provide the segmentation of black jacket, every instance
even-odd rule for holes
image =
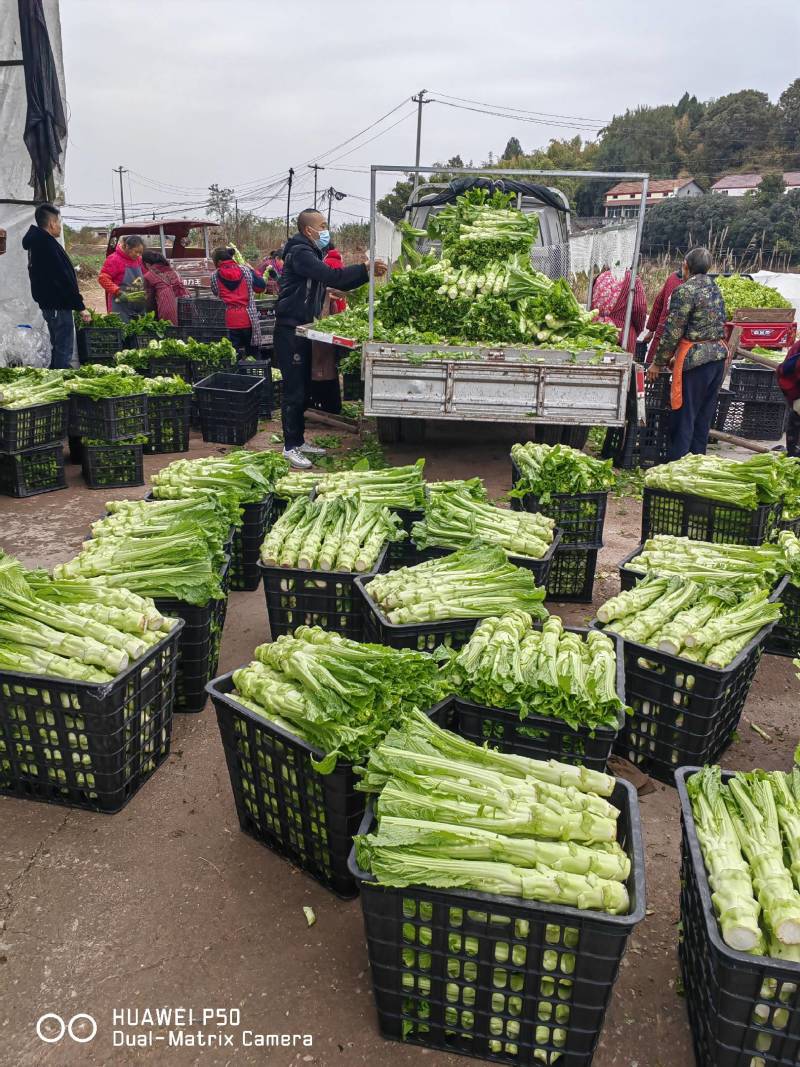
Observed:
[[[336,269],[328,267],[323,261],[323,252],[308,238],[298,233],[287,242],[283,253],[284,263],[276,309],[276,324],[294,326],[307,324],[317,318],[322,308],[326,289],[331,288],[344,291],[354,290],[369,281],[369,274],[366,265],[357,265]]]
[[[81,311],[85,305],[79,290],[76,272],[68,255],[58,240],[45,230],[33,224],[22,239],[22,246],[28,253],[28,265],[32,296],[41,309],[49,310],[67,309]]]

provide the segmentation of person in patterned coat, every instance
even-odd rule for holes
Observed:
[[[707,275],[713,260],[706,248],[695,248],[687,253],[682,269],[684,281],[671,295],[668,313],[660,340],[648,372],[648,379],[655,380],[668,366],[672,373],[668,460],[674,461],[689,453],[705,454],[719,392],[724,376],[728,352],[724,339],[726,316],[723,297],[714,279]]]

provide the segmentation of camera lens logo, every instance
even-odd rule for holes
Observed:
[[[93,1040],[97,1032],[97,1022],[91,1015],[84,1013],[79,1013],[73,1016],[69,1021],[65,1021],[61,1016],[55,1013],[45,1013],[37,1020],[36,1027],[37,1036],[44,1042],[51,1044],[59,1043],[67,1034],[72,1041],[80,1044],[87,1043]]]

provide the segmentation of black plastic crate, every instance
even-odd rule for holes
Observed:
[[[782,508],[781,504],[763,504],[752,510],[698,496],[645,487],[643,497],[641,542],[660,534],[666,534],[717,543],[759,545],[770,539],[777,526]]]
[[[88,488],[93,489],[105,489],[144,485],[143,460],[143,445],[120,442],[102,446],[83,444],[82,472]]]
[[[261,582],[260,557],[260,548],[266,533],[272,524],[274,515],[272,494],[260,501],[242,505],[243,515],[242,525],[236,528],[233,536],[230,573],[230,588],[239,591],[250,591],[256,589]]]
[[[224,326],[191,325],[180,327],[181,340],[187,341],[191,339],[203,344],[213,343],[228,337],[228,329]]]
[[[24,498],[66,487],[63,444],[58,444],[29,449],[13,453],[0,453],[0,493],[18,498]]]
[[[361,378],[360,373],[354,374],[346,373],[342,375],[342,401],[364,401],[364,382]]]
[[[784,396],[778,384],[776,371],[751,365],[735,363],[731,368],[730,387],[737,400],[748,401],[779,401],[785,404]]]
[[[198,406],[203,440],[234,445],[243,445],[258,431],[258,414],[264,382],[259,379],[253,379],[234,373],[217,372],[208,376],[195,386],[195,396]]]
[[[384,1038],[493,1061],[529,1066],[556,1062],[575,1067],[590,1067],[628,937],[645,913],[644,863],[637,795],[631,784],[618,780],[611,800],[620,810],[618,836],[632,863],[627,886],[631,901],[630,914],[621,916],[458,889],[445,890],[423,887],[387,888],[377,885],[371,875],[359,869],[352,851],[349,865],[359,885],[378,1022]],[[375,826],[371,804],[366,812],[359,832],[367,833]]]
[[[177,668],[175,688],[175,712],[196,713],[203,711],[207,698],[205,686],[217,671],[222,636],[227,610],[227,595],[220,599],[210,601],[201,608],[173,598],[154,597],[157,609],[165,615],[182,619],[184,623],[177,652]]]
[[[357,641],[371,640],[366,629],[364,600],[356,590],[357,572],[310,570],[265,565],[259,562],[258,566],[262,574],[272,640],[283,634],[291,634],[300,625],[317,626]],[[387,552],[384,547],[369,575],[373,575],[387,567]]]
[[[712,428],[723,431],[734,397],[733,392],[728,389],[720,389],[714,418],[712,424]]]
[[[148,348],[151,342],[166,339],[176,340],[181,338],[181,327],[170,324],[161,326],[161,337],[155,337],[151,334],[136,334],[133,338],[133,346],[141,349]],[[126,341],[126,347],[131,347],[130,343]]]
[[[794,533],[798,536],[800,536],[800,516],[790,519],[781,519],[779,522],[779,530],[787,530]]]
[[[225,328],[225,318],[226,306],[221,299],[212,295],[207,296],[179,297],[177,302],[178,318],[178,327],[200,327]]]
[[[98,362],[110,363],[117,352],[123,350],[127,345],[123,338],[122,330],[118,328],[110,328],[94,326],[86,326],[76,331],[79,364]]]
[[[236,364],[237,373],[258,379],[264,382],[260,400],[259,417],[265,419],[271,419],[273,404],[273,383],[271,375],[272,365],[270,360],[241,360]]]
[[[230,362],[211,362],[200,360],[188,360],[187,371],[188,376],[184,379],[194,384],[201,382],[206,378],[216,373],[235,373],[235,365],[232,357]]]
[[[56,401],[51,403],[18,409],[0,408],[0,452],[16,452],[63,441],[67,428],[67,401]]]
[[[190,432],[191,394],[166,395],[152,395],[148,397],[148,443],[144,450],[151,454],[161,454],[187,451],[189,447]]]
[[[542,504],[535,495],[527,493],[521,498],[511,498],[511,509],[543,514],[553,519],[557,528],[561,531],[561,546],[574,544],[602,546],[604,523],[607,505],[608,490],[579,494],[553,494],[548,504]],[[512,486],[516,486],[521,478],[521,472],[512,458]]]
[[[147,397],[145,393],[103,398],[98,400],[74,393],[70,396],[69,419],[69,435],[99,439],[112,443],[146,433],[148,428],[147,409]]]
[[[243,831],[290,860],[339,896],[349,898],[356,894],[355,882],[348,868],[348,856],[365,808],[365,795],[355,790],[357,781],[352,764],[340,760],[332,774],[322,775],[313,768],[312,761],[320,761],[325,754],[279,726],[238,705],[230,672],[210,682],[207,688],[215,708],[239,821]]]
[[[594,770],[605,771],[614,741],[623,724],[624,715],[622,711],[617,729],[603,727],[592,731],[587,728],[575,729],[558,718],[536,715],[534,709],[522,720],[517,710],[488,707],[454,696],[446,721],[440,724],[477,744],[540,760],[555,759],[565,763],[583,765]],[[610,633],[609,637],[614,642],[617,659],[616,693],[625,704],[625,674],[622,639]],[[566,626],[567,631],[585,636],[588,630]]]
[[[389,544],[387,557],[389,569],[398,569],[399,567],[413,565],[421,560],[420,550],[418,550],[411,539],[411,530],[414,523],[423,521],[425,514],[423,510],[417,510],[400,508],[389,509],[400,517],[403,529],[408,533],[408,537],[400,541],[394,541]]]
[[[674,774],[681,804],[682,844],[679,957],[694,1048],[698,1064],[720,1067],[794,1067],[800,1060],[800,965],[737,951],[725,944],[719,930],[701,847],[698,839],[685,781],[699,768],[687,765]],[[724,781],[731,776],[723,771]]]
[[[624,640],[626,702],[632,709],[632,715],[627,715],[614,747],[616,752],[660,781],[672,784],[675,770],[683,765],[713,763],[728,746],[736,729],[764,648],[764,640],[776,624],[770,622],[724,669],[716,669],[640,644]],[[781,599],[785,580],[774,589],[771,599]]]
[[[174,698],[177,649],[181,634],[180,625],[110,683],[88,683],[0,670],[0,794],[107,812],[119,811],[169,755]]]
[[[167,377],[178,376],[190,384],[192,380],[191,369],[191,362],[185,357],[175,355],[167,357],[160,357],[152,356],[149,361],[148,372],[149,377],[163,376]]]
[[[788,408],[784,399],[773,401],[743,401],[733,396],[722,429],[727,433],[739,436],[750,440],[771,441],[778,441],[784,434]]]
[[[786,583],[780,598],[782,606],[782,616],[768,636],[765,645],[765,653],[795,658],[800,657],[800,589],[796,584]]]
[[[598,552],[597,547],[585,547],[570,546],[557,549],[553,558],[547,582],[547,600],[565,602],[590,603],[592,599]]]
[[[354,589],[363,599],[364,641],[381,644],[394,648],[410,648],[418,651],[433,652],[440,644],[457,649],[469,641],[480,619],[474,618],[398,625],[390,622],[368,594],[368,587],[371,576],[355,578]]]

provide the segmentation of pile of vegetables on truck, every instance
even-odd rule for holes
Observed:
[[[537,215],[527,215],[513,207],[513,195],[472,189],[430,219],[427,234],[441,243],[441,257],[431,253],[395,270],[390,280],[376,292],[374,334],[376,341],[428,344],[493,343],[530,345],[574,351],[590,349],[613,350],[618,346],[616,328],[597,322],[597,313],[582,309],[565,279],[553,280],[532,267],[530,253],[538,231]],[[368,339],[367,306],[360,304],[322,321],[325,331],[362,342]]]

